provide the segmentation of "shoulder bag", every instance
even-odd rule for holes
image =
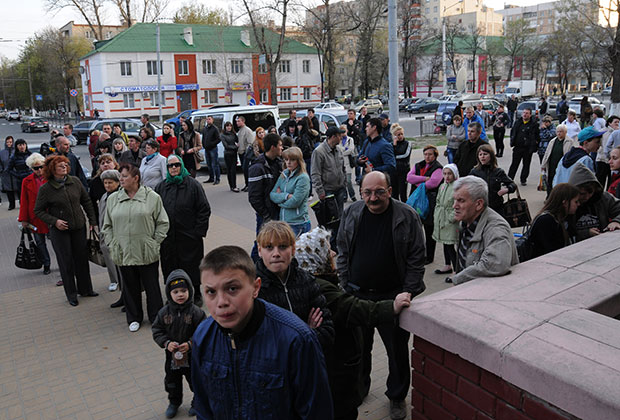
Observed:
[[[17,252],[15,260],[15,265],[19,268],[32,270],[35,269],[40,269],[43,265],[37,254],[35,241],[31,233],[28,229],[22,229],[20,243],[17,249]],[[28,239],[28,245],[26,245],[25,239],[26,235]]]
[[[106,265],[101,248],[98,234],[92,229],[87,240],[88,258],[93,263],[102,267],[106,267]]]
[[[510,198],[510,193],[507,194],[508,200],[503,205],[503,217],[505,218],[512,228],[525,226],[532,221],[527,201],[521,197],[517,186],[516,191],[517,198]]]

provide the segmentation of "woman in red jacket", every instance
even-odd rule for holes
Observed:
[[[162,136],[157,137],[157,141],[160,146],[159,154],[166,158],[170,155],[174,153],[177,147],[177,139],[174,135],[173,127],[168,123],[164,123],[162,130]]]
[[[32,153],[26,160],[26,165],[34,172],[23,179],[20,202],[20,209],[18,221],[21,222],[24,229],[29,229],[33,232],[35,241],[37,246],[37,254],[43,263],[44,269],[43,274],[50,274],[50,256],[46,246],[45,237],[49,232],[49,226],[34,215],[34,208],[38,192],[41,186],[47,182],[43,175],[43,167],[46,159],[38,153]],[[56,286],[63,286],[61,279]]]

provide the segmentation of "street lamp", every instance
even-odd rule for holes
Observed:
[[[446,56],[446,32],[445,13],[447,10],[459,4],[463,3],[463,0],[459,0],[450,6],[444,6],[442,14],[442,60],[443,82],[443,95],[447,95],[447,79]]]

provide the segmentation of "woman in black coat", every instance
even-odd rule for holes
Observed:
[[[15,141],[15,151],[9,162],[8,170],[11,176],[14,180],[16,184],[16,196],[21,198],[21,187],[23,179],[32,173],[32,171],[26,163],[26,159],[33,153],[28,150],[27,142],[23,139],[19,139]]]
[[[237,193],[241,191],[236,187],[236,173],[237,155],[239,144],[238,146],[239,141],[237,135],[233,130],[233,126],[231,122],[226,122],[223,130],[220,136],[224,149],[224,157],[227,173],[227,178],[230,190]]]
[[[166,237],[160,247],[160,260],[164,279],[175,269],[183,269],[190,277],[195,290],[200,290],[200,273],[199,269],[200,261],[204,254],[204,248],[203,239],[207,233],[211,211],[205,192],[200,183],[190,176],[179,156],[172,154],[167,159],[167,174],[166,179],[157,185],[155,190],[160,196],[170,222],[170,226]],[[194,302],[200,306],[202,302],[200,293],[195,293]]]
[[[513,180],[509,178],[503,170],[497,166],[497,159],[492,146],[486,144],[478,147],[477,158],[478,164],[472,169],[469,175],[476,176],[485,180],[488,186],[488,197],[489,207],[501,215],[503,215],[503,195],[515,192],[517,187]]]

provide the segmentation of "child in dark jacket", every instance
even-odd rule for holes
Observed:
[[[190,367],[192,342],[191,338],[201,322],[206,318],[205,312],[193,303],[193,296],[194,292],[191,280],[185,270],[174,270],[169,274],[165,287],[165,291],[168,301],[166,305],[160,310],[152,326],[153,339],[158,345],[166,350],[164,388],[168,392],[169,404],[165,414],[167,418],[172,418],[176,415],[183,398],[183,388],[182,381],[184,375],[193,393]],[[193,400],[188,414],[191,416],[196,415]]]

